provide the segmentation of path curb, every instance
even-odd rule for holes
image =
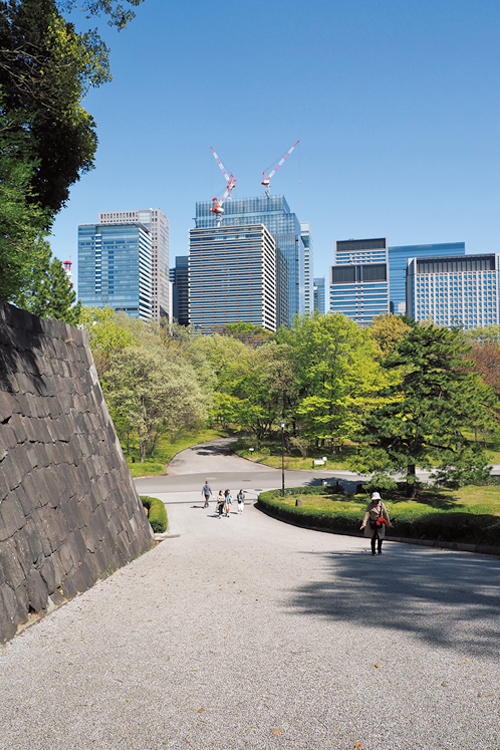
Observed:
[[[395,537],[385,535],[385,541],[389,541],[407,544],[437,548],[448,549],[456,551],[464,551],[479,554],[491,555],[500,557],[500,547],[485,545],[480,545],[455,542],[448,542],[436,540],[428,540],[411,538]],[[254,504],[258,510],[271,517],[281,522],[301,528],[327,533],[361,538],[365,538],[363,534],[350,532],[346,531],[322,528],[298,523],[288,519],[281,518],[262,505],[258,501]]]

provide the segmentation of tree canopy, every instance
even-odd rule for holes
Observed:
[[[493,426],[492,418],[496,401],[493,393],[462,357],[467,351],[459,332],[428,324],[413,328],[381,364],[385,370],[399,373],[397,381],[379,391],[383,401],[366,416],[358,436],[363,448],[359,457],[355,462],[355,468],[366,471],[385,471],[391,474],[401,472],[405,473],[409,495],[414,494],[416,485],[416,466],[431,468],[437,464],[450,469],[473,467],[482,469],[486,462],[482,452],[471,436],[477,424]]]

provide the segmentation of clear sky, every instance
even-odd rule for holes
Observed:
[[[299,145],[271,181],[271,194],[283,194],[300,221],[309,221],[314,244],[314,276],[328,276],[336,239],[388,237],[389,245],[465,241],[467,253],[500,252],[499,234],[500,4],[497,0],[317,0],[308,3],[280,0],[172,3],[167,0],[145,0],[128,29],[119,33],[101,24],[101,32],[111,48],[113,82],[91,92],[84,103],[97,122],[99,142],[95,169],[72,188],[70,199],[54,224],[52,250],[63,261],[71,255],[76,272],[78,224],[97,222],[99,212],[160,207],[170,220],[170,265],[188,252],[188,229],[194,226],[195,203],[223,193],[226,184],[210,150],[211,145],[237,180],[234,197],[259,196],[263,169],[268,172],[298,138]]]

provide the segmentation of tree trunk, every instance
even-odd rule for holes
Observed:
[[[407,467],[406,488],[406,497],[410,499],[414,498],[416,494],[416,465],[412,464]]]

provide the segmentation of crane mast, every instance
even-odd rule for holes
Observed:
[[[226,199],[231,197],[231,191],[235,188],[236,179],[233,174],[229,175],[225,169],[220,159],[213,148],[211,147],[214,156],[227,182],[227,188],[221,200],[216,197],[212,198],[213,205],[210,211],[214,213],[216,218],[217,226],[220,226],[222,217],[224,210],[222,206]]]

